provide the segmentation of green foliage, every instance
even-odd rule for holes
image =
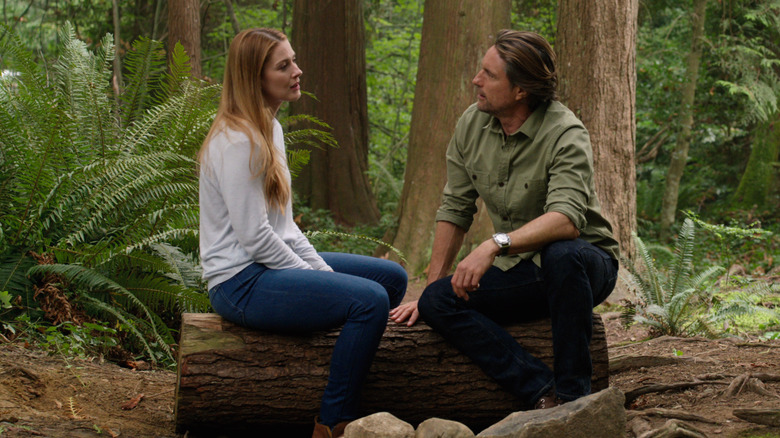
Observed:
[[[381,213],[395,212],[402,191],[417,71],[422,26],[423,0],[399,0],[390,2],[382,1],[372,1],[366,4],[366,49],[368,110],[370,123],[369,140],[369,176]]]
[[[735,2],[735,8],[721,20],[720,31],[717,35],[715,55],[719,66],[726,74],[723,79],[716,80],[716,85],[724,88],[728,93],[743,104],[746,110],[742,117],[742,122],[767,121],[778,109],[777,94],[780,90],[780,51],[777,46],[780,29],[780,0],[766,0],[762,1]]]
[[[366,255],[372,255],[378,245],[385,246],[395,253],[403,260],[403,254],[397,249],[380,240],[393,219],[391,215],[384,215],[378,225],[370,226],[360,225],[352,228],[337,225],[328,210],[316,210],[296,202],[293,207],[298,225],[317,250],[321,252],[343,252]]]
[[[714,278],[725,270],[720,267],[711,267],[695,275],[693,263],[693,252],[695,229],[693,221],[687,219],[683,225],[676,243],[674,252],[663,250],[669,261],[664,272],[660,270],[650,250],[640,238],[635,235],[638,259],[642,261],[642,267],[630,260],[623,259],[630,273],[631,283],[636,290],[638,301],[627,305],[624,317],[626,322],[636,322],[649,326],[657,334],[677,336],[689,336],[700,335],[715,336],[709,322],[704,315],[711,292],[709,288]]]
[[[702,335],[712,337],[724,334],[739,335],[758,332],[765,336],[771,336],[774,331],[780,329],[780,313],[777,309],[780,302],[780,285],[725,276],[714,282],[725,269],[719,266],[706,266],[705,258],[697,254],[695,247],[695,226],[699,226],[716,237],[720,246],[718,252],[725,258],[741,240],[750,240],[752,245],[757,245],[772,234],[763,230],[707,224],[689,212],[689,216],[681,227],[674,251],[662,246],[645,244],[643,240],[635,236],[638,261],[623,260],[630,274],[630,282],[637,292],[637,301],[628,303],[623,312],[624,322],[628,324],[635,322],[649,326],[656,335],[691,336]],[[695,270],[694,259],[698,265]]]
[[[734,226],[729,226],[718,224],[714,225],[701,220],[697,215],[690,211],[686,211],[686,216],[697,225],[714,237],[717,245],[717,253],[719,258],[723,260],[726,266],[730,266],[735,263],[738,256],[743,256],[753,250],[769,244],[769,240],[774,236],[774,233],[760,228],[760,224],[756,222],[746,227]]]
[[[554,48],[555,43],[557,28],[557,10],[558,2],[551,0],[512,0],[512,28],[518,30],[524,30],[536,32],[546,38]]]
[[[76,37],[70,26],[61,33],[62,55],[48,72],[38,67],[17,37],[8,31],[0,43],[3,52],[13,54],[2,61],[22,74],[13,87],[0,83],[0,127],[11,134],[0,139],[0,166],[4,172],[0,197],[0,228],[4,230],[0,256],[0,285],[12,295],[22,298],[22,311],[36,313],[37,304],[32,295],[30,279],[60,287],[73,305],[95,318],[121,323],[134,342],[151,360],[172,363],[173,333],[161,316],[169,319],[182,310],[205,310],[210,308],[200,280],[196,240],[198,227],[196,154],[215,114],[219,87],[201,85],[188,77],[184,52],[175,54],[169,73],[165,71],[162,43],[140,39],[128,55],[126,80],[117,96],[112,89],[110,67],[114,48],[109,34],[95,53]],[[31,254],[51,254],[58,263],[37,265]]]
[[[750,154],[756,122],[771,114],[776,105],[777,85],[777,32],[780,13],[777,0],[741,0],[725,2],[708,2],[707,22],[705,27],[704,50],[696,95],[691,147],[686,172],[681,183],[678,206],[682,210],[691,209],[711,218],[718,218],[724,210],[732,209],[731,199]],[[640,25],[637,38],[637,184],[638,211],[644,235],[654,231],[654,223],[660,210],[661,198],[658,187],[663,181],[677,133],[679,90],[683,83],[685,54],[690,46],[689,4],[664,0],[645,0],[640,3]]]
[[[362,240],[369,242],[375,246],[378,245],[386,247],[389,250],[394,252],[403,263],[407,262],[402,252],[393,246],[388,244],[380,239],[360,234],[325,230],[318,231],[308,231],[304,233],[306,237],[315,242],[323,237],[332,237]]]
[[[302,114],[280,117],[280,123],[290,128],[295,126],[300,123],[304,123],[311,127],[294,130],[290,129],[285,129],[285,142],[287,155],[288,165],[293,179],[297,176],[304,166],[309,162],[311,150],[294,148],[291,146],[298,145],[302,145],[319,148],[328,147],[338,147],[337,141],[331,133],[332,129],[328,124],[314,116]],[[304,93],[309,97],[316,99],[312,94]]]
[[[711,312],[713,321],[720,324],[725,332],[737,335],[743,335],[747,333],[758,331],[767,339],[776,336],[772,330],[780,330],[780,289],[780,284],[773,284],[762,281],[756,281],[745,287],[741,287],[731,291],[716,294],[713,300]]]

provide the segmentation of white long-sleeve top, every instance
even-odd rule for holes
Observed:
[[[206,157],[201,165],[199,184],[200,222],[200,248],[203,277],[208,283],[208,290],[229,279],[253,262],[260,263],[271,269],[304,269],[331,270],[302,233],[293,220],[291,200],[287,201],[283,212],[275,206],[269,206],[264,193],[264,175],[253,177],[250,168],[250,141],[244,133],[226,128],[211,139]],[[278,121],[273,119],[273,137],[278,157],[284,164],[288,185],[291,175],[287,166],[282,128]]]

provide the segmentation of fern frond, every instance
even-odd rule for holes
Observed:
[[[122,117],[122,126],[127,127],[140,117],[148,107],[147,102],[164,74],[166,56],[162,42],[152,40],[145,37],[141,37],[133,43],[125,57],[124,62],[127,72],[125,78],[127,82],[125,89],[120,98],[123,104],[121,109]]]
[[[85,290],[89,293],[108,293],[117,295],[114,299],[121,298],[128,303],[130,308],[144,315],[149,325],[150,336],[157,340],[161,348],[170,355],[172,351],[158,331],[155,321],[159,319],[138,297],[123,286],[99,272],[82,266],[74,265],[52,264],[50,265],[38,265],[28,269],[28,276],[35,277],[48,274],[54,274],[64,278],[77,287]],[[118,314],[123,309],[113,309]]]
[[[403,254],[400,250],[381,240],[373,237],[361,235],[325,230],[319,230],[317,231],[307,231],[303,233],[308,238],[316,241],[317,237],[322,235],[342,237],[344,238],[366,240],[385,247],[394,252],[402,262],[406,263],[407,262]]]
[[[189,255],[183,253],[180,248],[164,243],[156,243],[151,245],[151,249],[158,255],[163,258],[171,269],[166,275],[180,285],[186,288],[197,289],[202,289],[202,268],[198,259]]]
[[[310,155],[311,151],[306,149],[287,149],[286,153],[288,165],[291,175],[292,179],[294,179],[298,176],[300,172],[308,163],[310,159]]]
[[[160,104],[164,102],[170,97],[176,94],[181,88],[182,84],[191,79],[191,71],[190,58],[181,43],[177,41],[171,54],[171,60],[168,71],[165,74],[165,80],[159,94],[156,98],[156,103]]]
[[[132,316],[126,312],[88,295],[81,295],[78,300],[85,303],[86,308],[92,307],[91,313],[101,313],[105,315],[109,315],[123,324],[125,328],[133,337],[137,341],[142,345],[148,357],[154,361],[155,355],[145,336],[138,328]],[[170,359],[173,360],[173,355],[170,353]]]
[[[686,219],[681,228],[675,247],[674,258],[669,270],[665,301],[670,299],[680,293],[688,287],[690,276],[692,272],[693,246],[695,234],[695,228],[693,223],[690,219]]]

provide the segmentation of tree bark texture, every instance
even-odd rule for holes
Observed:
[[[707,0],[694,0],[691,19],[692,24],[691,48],[687,57],[685,79],[681,92],[680,119],[680,131],[671,158],[669,169],[667,173],[661,211],[660,235],[663,241],[669,239],[671,228],[675,221],[677,210],[680,183],[683,176],[691,141],[691,134],[694,121],[693,114],[693,109],[702,53],[702,38],[704,30],[705,17]]]
[[[425,4],[418,71],[415,90],[404,183],[398,216],[399,224],[391,242],[406,255],[408,263],[406,269],[413,275],[420,273],[427,263],[434,230],[434,218],[441,199],[442,190],[446,182],[446,166],[445,153],[457,121],[468,106],[474,102],[474,88],[471,81],[478,70],[483,56],[495,39],[496,31],[509,26],[511,4],[510,0],[485,0],[478,2],[462,0],[427,0]]]
[[[184,313],[182,322],[175,410],[177,430],[255,431],[296,425],[311,426],[314,416],[318,414],[320,402],[327,380],[333,346],[340,332],[336,330],[305,335],[280,335],[246,329],[227,322],[215,314],[194,314]],[[503,390],[466,357],[461,354],[423,323],[410,327],[389,322],[363,390],[363,407],[367,413],[386,411],[414,425],[432,417],[446,418],[461,422],[476,430],[486,427],[523,408],[519,401]],[[552,352],[550,320],[507,327],[509,332],[530,352],[551,366]],[[591,349],[594,368],[592,392],[608,387],[608,354],[603,322],[600,315],[594,314],[594,331]]]
[[[636,130],[636,45],[638,0],[560,0],[558,8],[558,29],[556,39],[560,98],[582,121],[589,132],[593,148],[594,174],[595,187],[605,216],[611,221],[615,237],[619,242],[624,255],[632,257],[634,244],[631,234],[636,228],[635,134]]]
[[[340,148],[311,148],[311,159],[293,183],[296,193],[306,199],[312,209],[329,209],[338,223],[349,225],[376,223],[380,215],[368,178],[368,127],[364,22],[362,0],[295,0],[293,8],[293,30],[291,42],[303,73],[301,83],[303,90],[315,94],[316,100],[306,96],[291,106],[292,113],[313,115],[323,120],[331,126]]]
[[[176,43],[180,42],[190,58],[191,72],[194,77],[202,77],[201,58],[200,10],[200,4],[199,0],[169,0],[168,5],[168,50],[169,58],[173,51]]]

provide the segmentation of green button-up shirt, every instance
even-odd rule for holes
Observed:
[[[594,188],[592,151],[588,132],[580,120],[567,108],[557,101],[539,106],[515,133],[506,136],[497,118],[477,110],[476,104],[469,107],[460,118],[447,150],[447,183],[444,189],[442,203],[436,215],[436,221],[448,221],[468,231],[472,223],[478,196],[483,199],[496,232],[512,232],[545,213],[554,211],[566,215],[579,230],[581,238],[601,248],[617,260],[619,253],[618,242],[613,238],[611,224],[602,216],[599,202]],[[503,270],[511,268],[522,260],[532,259],[541,267],[539,252],[531,252],[496,258],[494,265]]]

